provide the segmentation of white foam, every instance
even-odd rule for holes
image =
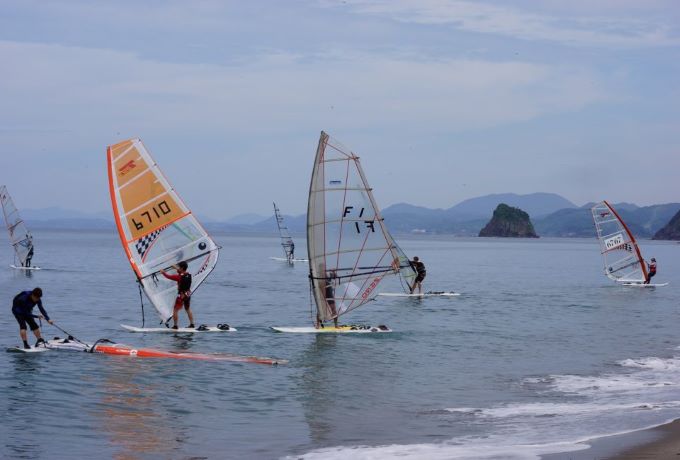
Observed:
[[[483,439],[474,439],[462,444],[445,443],[435,444],[390,445],[373,447],[364,446],[350,447],[337,447],[320,449],[301,455],[285,457],[287,459],[307,459],[342,460],[346,459],[367,460],[372,460],[388,458],[442,460],[466,459],[495,460],[503,459],[512,460],[539,460],[540,456],[551,453],[576,451],[589,448],[588,444],[562,443],[535,445],[509,445],[500,443],[501,440],[495,437],[490,437]]]
[[[522,381],[526,388],[540,395],[543,402],[511,403],[490,407],[452,407],[444,410],[461,423],[473,423],[489,435],[485,436],[453,438],[446,443],[347,447],[343,446],[320,449],[293,458],[318,459],[376,459],[389,458],[412,459],[468,459],[489,460],[493,459],[534,460],[545,454],[586,449],[593,439],[632,432],[660,425],[676,418],[680,404],[678,386],[680,379],[680,357],[667,358],[647,357],[618,361],[621,371],[593,376],[569,375],[553,375],[527,378]]]

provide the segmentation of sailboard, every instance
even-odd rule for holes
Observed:
[[[108,340],[99,340],[92,344],[76,340],[71,337],[64,339],[57,337],[46,341],[44,345],[28,349],[24,349],[20,347],[12,347],[7,349],[8,352],[40,353],[52,350],[63,351],[95,353],[112,356],[124,356],[134,358],[162,358],[207,361],[220,361],[275,365],[288,363],[288,360],[267,357],[251,356],[245,356],[228,353],[205,353],[169,351],[151,348],[136,348],[128,345],[115,343]]]
[[[668,284],[644,284],[648,277],[647,267],[635,238],[631,231],[614,208],[606,201],[602,201],[593,206],[591,210],[604,263],[604,274],[612,280],[620,284],[628,286],[654,287]]]
[[[170,269],[183,260],[188,264],[188,271],[192,276],[192,292],[196,291],[212,271],[218,260],[219,248],[178,195],[140,140],[135,138],[107,147],[108,172],[110,195],[114,216],[122,245],[141,288],[154,307],[162,322],[166,324],[172,316],[177,292],[177,283],[165,278],[159,271]]]
[[[182,327],[176,329],[165,327],[158,327],[154,328],[144,327],[137,327],[124,324],[120,324],[122,328],[130,332],[135,332],[168,333],[192,333],[215,332],[235,332],[237,329],[227,324],[219,324],[215,326],[200,325],[194,328]]]
[[[280,237],[280,241],[285,257],[286,258],[271,257],[272,260],[286,261],[291,264],[295,262],[307,262],[307,259],[295,259],[294,254],[295,244],[285,223],[284,218],[275,202],[273,202],[275,218]]]
[[[454,297],[462,295],[458,292],[444,291],[429,291],[424,293],[398,293],[382,292],[378,294],[379,296],[394,297],[413,297],[417,298],[436,297]]]
[[[14,263],[9,267],[21,270],[38,270],[41,268],[30,266],[34,250],[33,238],[6,188],[4,185],[0,187],[0,201],[2,204],[3,214],[10,241],[14,251]]]
[[[314,162],[309,192],[307,219],[307,241],[310,269],[310,286],[317,311],[311,313],[315,328],[299,328],[277,327],[272,329],[280,332],[323,333],[340,332],[345,333],[386,332],[390,329],[385,326],[358,326],[320,327],[325,323],[345,315],[373,300],[378,292],[377,288],[383,279],[399,275],[401,269],[405,268],[398,248],[387,229],[362,168],[358,156],[325,133],[321,132]]]

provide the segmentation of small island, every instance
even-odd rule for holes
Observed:
[[[504,237],[527,238],[538,238],[530,219],[529,214],[518,208],[509,206],[501,202],[494,211],[491,219],[483,229],[479,233],[479,237]]]
[[[653,238],[655,240],[680,240],[680,211],[671,218],[671,220],[664,227],[657,231]]]

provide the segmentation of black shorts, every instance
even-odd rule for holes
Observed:
[[[425,279],[426,273],[422,272],[424,273],[418,273],[416,277],[414,282],[416,283],[421,282]]]
[[[35,318],[31,316],[20,315],[13,313],[20,327],[20,330],[26,330],[28,325],[32,332],[40,328],[35,321]]]

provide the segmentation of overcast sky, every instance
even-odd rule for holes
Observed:
[[[650,204],[680,200],[680,3],[674,0],[556,0],[472,1],[438,0],[183,1],[1,0],[0,25],[0,183],[7,185],[20,209],[54,206],[80,210],[109,212],[105,146],[130,137],[140,136],[180,195],[196,213],[220,219],[247,212],[270,214],[273,199],[286,214],[304,213],[318,134],[323,129],[360,155],[368,179],[382,208],[400,201],[430,207],[449,207],[464,199],[491,193],[557,192],[578,204],[600,199]]]

